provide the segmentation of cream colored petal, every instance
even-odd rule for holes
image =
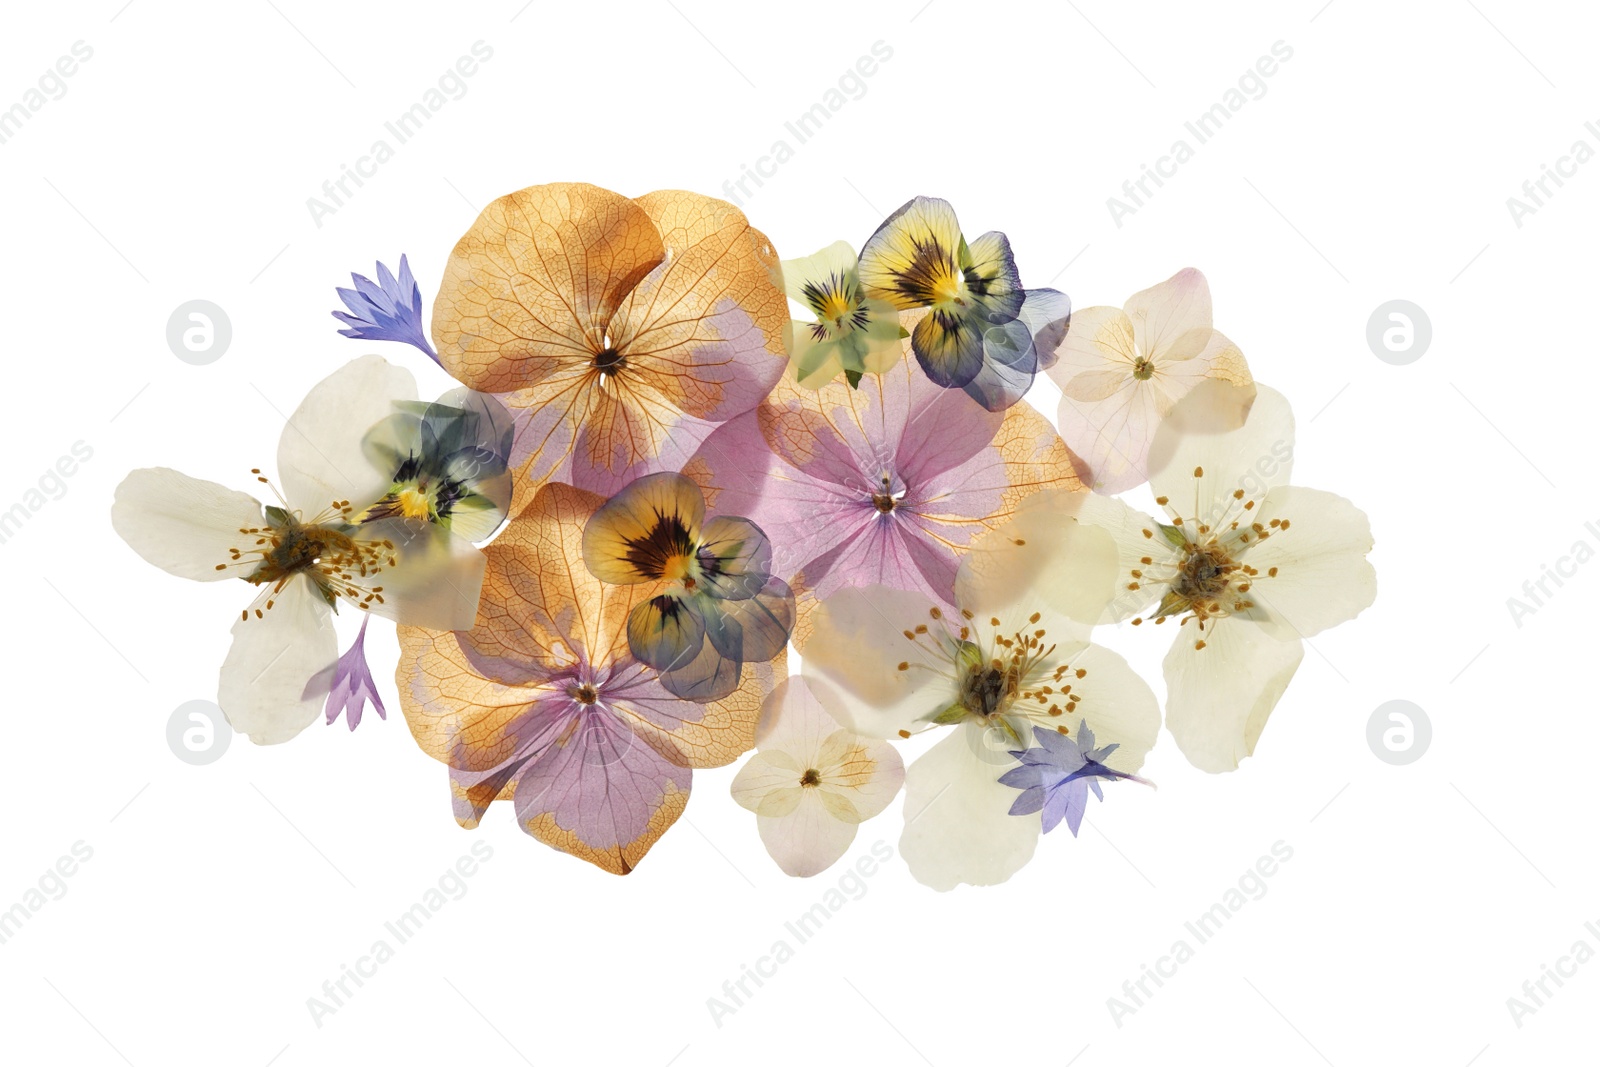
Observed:
[[[798,804],[802,771],[797,771],[788,759],[774,759],[775,754],[758,752],[748,758],[735,777],[731,787],[731,793],[736,802],[750,811],[775,816],[785,814]]]
[[[1260,385],[1242,426],[1216,433],[1215,426],[1227,425],[1241,394],[1238,388],[1214,381],[1192,391],[1161,424],[1150,450],[1151,487],[1158,497],[1164,496],[1193,531],[1195,522],[1216,523],[1237,499],[1260,500],[1271,487],[1289,483],[1294,445],[1294,420],[1287,398],[1274,390]]]
[[[241,534],[241,530],[261,528],[264,521],[260,502],[246,494],[166,468],[147,468],[131,471],[117,487],[111,513],[112,525],[118,535],[146,561],[174,575],[199,581],[242,577],[248,569],[230,565],[234,559],[230,550],[253,547],[255,537]]]
[[[1299,640],[1279,640],[1248,619],[1225,619],[1208,628],[1204,636],[1205,648],[1195,648],[1199,636],[1192,623],[1184,625],[1165,659],[1164,670],[1167,687],[1166,724],[1184,755],[1199,769],[1214,773],[1235,770],[1241,760],[1252,754],[1269,715],[1285,691],[1304,655]]]
[[[1376,595],[1376,570],[1366,558],[1374,543],[1367,516],[1346,499],[1324,491],[1281,485],[1268,493],[1256,521],[1268,527],[1268,537],[1248,550],[1243,560],[1261,572],[1253,580],[1248,594],[1276,620],[1286,624],[1286,637],[1308,637],[1353,618],[1373,603]],[[1288,522],[1288,529],[1273,526],[1273,522]]]
[[[804,292],[807,284],[825,282],[832,278],[841,278],[856,271],[857,253],[848,242],[838,241],[809,256],[783,261],[781,265],[786,296],[811,311]]]
[[[1210,338],[1212,327],[1212,308],[1208,284],[1200,271],[1186,267],[1164,282],[1135,294],[1125,303],[1125,310],[1133,326],[1138,350],[1147,358],[1157,361],[1188,360],[1199,354]]]
[[[830,804],[835,797],[840,803],[832,809],[837,817],[859,822],[875,816],[885,808],[900,791],[904,780],[904,766],[897,750],[890,742],[869,739],[849,731],[839,730],[826,739],[816,761],[821,781],[818,790]]]
[[[903,636],[917,627],[943,625],[929,617],[930,600],[914,593],[875,586],[840,590],[821,602],[813,615],[815,629],[803,652],[802,671],[808,682],[819,680],[839,695],[835,716],[842,726],[869,737],[886,738],[913,727],[917,720],[948,705],[955,695],[949,673],[951,660],[934,654],[935,644],[927,634],[918,643]],[[904,661],[907,671],[897,668]]]
[[[843,855],[855,837],[856,824],[835,819],[815,790],[807,789],[794,810],[781,817],[758,816],[758,831],[769,854],[785,873],[797,877],[811,877],[827,869]]]
[[[1041,614],[1049,631],[1047,642],[1080,645],[1087,642],[1089,628],[1103,618],[1116,593],[1118,549],[1109,531],[1075,522],[1071,514],[1078,505],[1072,498],[1088,494],[1050,493],[1047,499],[1020,510],[1009,522],[977,539],[958,568],[955,584],[955,603],[981,620],[988,616],[999,617],[1009,627],[1022,625],[1035,613]]]
[[[1041,815],[1012,816],[1008,811],[1020,792],[997,779],[1015,763],[996,759],[982,737],[983,728],[967,722],[955,727],[907,769],[904,810],[906,822],[899,848],[916,880],[944,892],[959,884],[990,885],[1004,882],[1032,858],[1041,829]]]
[[[264,591],[244,617],[233,623],[233,642],[220,671],[218,703],[236,731],[248,735],[255,744],[276,744],[292,739],[317,717],[327,696],[332,667],[338,659],[337,640],[328,605],[305,577],[293,577],[278,591]]]
[[[376,469],[362,447],[367,432],[393,414],[395,402],[417,400],[416,384],[411,373],[373,354],[353,360],[314,386],[291,416],[279,440],[278,471],[285,499],[308,520],[337,502],[347,501],[358,511],[380,499],[387,492],[395,472]]]
[[[386,539],[395,546],[396,565],[366,577],[352,577],[355,585],[382,587],[382,601],[372,600],[369,611],[394,620],[398,623],[438,630],[471,630],[476,619],[487,559],[484,552],[465,539],[457,537],[437,525],[416,520],[386,520],[361,527],[361,537],[374,540]]]
[[[1064,519],[1075,519],[1079,524],[1105,531],[1114,543],[1116,555],[1113,598],[1098,622],[1113,623],[1138,614],[1160,597],[1164,587],[1149,580],[1152,574],[1165,573],[1178,556],[1178,550],[1159,534],[1157,521],[1115,498],[1097,493],[1039,493],[1018,508],[1018,518],[1026,515],[1030,523],[1058,524]]]

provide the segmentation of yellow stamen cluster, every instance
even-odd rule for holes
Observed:
[[[1169,513],[1174,536],[1183,539],[1172,558],[1141,557],[1139,566],[1128,570],[1127,590],[1137,591],[1152,585],[1165,589],[1163,597],[1151,616],[1157,625],[1177,616],[1181,627],[1192,619],[1203,635],[1209,622],[1257,607],[1249,593],[1257,579],[1278,577],[1279,567],[1270,567],[1265,574],[1242,560],[1250,547],[1290,529],[1290,520],[1249,521],[1259,501],[1247,498],[1243,488],[1232,491],[1219,518],[1207,521],[1180,515],[1165,496],[1156,497],[1156,503]],[[1196,467],[1193,476],[1197,480],[1194,511],[1200,513],[1198,480],[1204,476],[1203,468]],[[1157,540],[1154,530],[1142,529],[1145,539]],[[1204,637],[1195,640],[1196,650],[1206,648]],[[1133,625],[1142,624],[1143,618],[1134,618]]]

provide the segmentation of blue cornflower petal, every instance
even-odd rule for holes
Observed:
[[[350,328],[338,330],[341,335],[357,339],[395,341],[413,345],[437,362],[437,355],[429,343],[422,313],[422,300],[419,288],[410,270],[406,255],[402,255],[398,279],[383,262],[376,263],[377,283],[359,274],[351,274],[355,289],[335,288],[349,312],[332,311],[334,316]]]
[[[1064,821],[1073,835],[1077,835],[1086,810],[1089,790],[1103,802],[1101,780],[1125,779],[1150,784],[1140,777],[1107,767],[1103,761],[1120,746],[1115,743],[1097,747],[1092,729],[1081,719],[1076,738],[1062,732],[1039,727],[1033,729],[1035,745],[1025,750],[1009,752],[1019,763],[1000,777],[999,783],[1023,790],[1010,809],[1010,815],[1027,815],[1042,811],[1042,830],[1048,832]]]

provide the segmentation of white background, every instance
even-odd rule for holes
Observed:
[[[459,5],[106,1],[9,7],[0,47],[0,107],[10,106],[80,39],[94,54],[0,151],[7,391],[0,511],[19,501],[78,440],[94,455],[8,542],[0,910],[17,902],[79,840],[94,854],[0,951],[0,1059],[81,1064],[602,1063],[1044,1063],[1499,1064],[1591,1062],[1600,961],[1584,966],[1517,1027],[1505,1002],[1600,923],[1593,838],[1594,600],[1600,565],[1585,565],[1518,627],[1505,603],[1581,540],[1600,547],[1600,506],[1592,498],[1594,234],[1600,162],[1583,167],[1518,228],[1505,202],[1600,120],[1592,13],[1580,6],[1483,0],[1182,3],[756,5],[695,0],[602,6],[516,0]],[[271,467],[283,414],[340,362],[377,348],[441,392],[446,379],[411,350],[338,337],[333,287],[406,251],[429,300],[449,247],[493,197],[532,183],[583,179],[632,195],[670,186],[716,194],[782,137],[797,150],[744,206],[785,257],[869,235],[883,215],[919,192],[952,199],[968,232],[1006,231],[1028,286],[1057,285],[1080,306],[1114,303],[1190,264],[1210,277],[1218,323],[1300,418],[1295,482],[1348,495],[1372,516],[1380,596],[1359,619],[1319,637],[1245,767],[1222,777],[1191,770],[1165,735],[1145,768],[1161,789],[1113,788],[1075,841],[1062,830],[1004,887],[936,894],[912,882],[897,858],[719,1028],[707,1008],[844,870],[799,882],[777,872],[727,789],[735,768],[697,773],[689,811],[632,876],[618,879],[538,845],[497,809],[472,833],[452,822],[444,770],[417,751],[394,707],[390,630],[368,640],[391,703],[390,721],[311,728],[291,745],[259,750],[240,737],[217,764],[189,767],[167,750],[167,717],[187,699],[211,699],[242,586],[182,583],[143,563],[110,532],[110,494],[129,468],[163,464],[248,489],[251,466]],[[319,1027],[306,1006],[478,840],[494,853],[454,900]],[[1115,225],[1105,204],[1281,40],[1293,58],[1137,212]],[[319,228],[305,206],[480,39],[494,58]],[[1365,341],[1368,315],[1394,297],[1417,302],[1432,319],[1432,347],[1411,366],[1381,363]],[[1381,763],[1365,740],[1372,710],[1397,697],[1417,702],[1433,722],[1432,748],[1409,767]],[[201,297],[231,316],[233,345],[209,367],[180,363],[164,340],[169,313]],[[1184,930],[1281,839],[1294,857],[1204,946]],[[881,39],[894,54],[806,145],[784,130]],[[1118,1026],[1106,1002],[1183,937],[1196,955]],[[1105,632],[1159,689],[1165,632]],[[847,860],[899,835],[899,804],[863,827]],[[1044,381],[1030,398],[1053,417],[1056,395]]]

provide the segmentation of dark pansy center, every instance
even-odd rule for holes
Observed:
[[[697,547],[696,539],[682,518],[675,513],[668,515],[657,515],[656,521],[644,537],[627,540],[625,558],[638,573],[648,578],[673,580],[690,579],[691,564],[695,559]]]

